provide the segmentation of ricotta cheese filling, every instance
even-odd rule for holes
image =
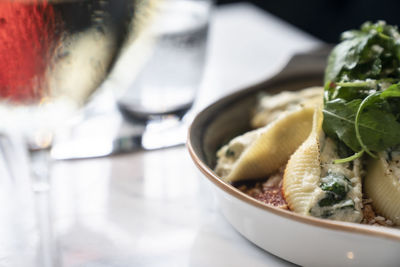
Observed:
[[[252,127],[256,128],[264,126],[271,122],[283,114],[296,109],[301,108],[305,106],[314,106],[320,103],[323,95],[323,89],[320,87],[313,87],[298,91],[285,91],[275,95],[261,95],[256,109],[255,113],[251,122]]]
[[[256,140],[261,133],[263,129],[257,129],[236,137],[229,142],[229,143],[218,150],[217,154],[218,162],[215,169],[215,172],[222,177],[228,176],[231,172],[234,167],[236,162],[244,151]]]
[[[338,154],[338,147],[332,139],[326,138],[322,144],[321,153],[321,177],[318,192],[315,197],[314,203],[310,210],[310,214],[316,217],[327,218],[337,220],[355,222],[360,222],[362,219],[362,213],[361,209],[362,205],[361,177],[359,172],[360,168],[360,161],[356,160],[352,163],[334,164],[333,160],[340,158]]]

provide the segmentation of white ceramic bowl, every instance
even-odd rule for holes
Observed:
[[[233,137],[249,129],[250,112],[255,103],[257,94],[262,91],[267,91],[271,93],[287,90],[294,90],[322,84],[323,71],[325,64],[326,52],[312,55],[305,55],[294,58],[283,72],[268,81],[240,91],[221,99],[198,114],[193,123],[189,132],[188,149],[195,163],[205,176],[213,183],[222,213],[238,232],[260,247],[288,261],[304,266],[400,266],[400,229],[365,225],[327,220],[303,216],[264,204],[248,196],[229,184],[224,182],[213,171],[215,164],[215,153],[220,146]]]

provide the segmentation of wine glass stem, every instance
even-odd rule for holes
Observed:
[[[49,160],[49,151],[46,149],[42,149],[38,150],[34,150],[30,151],[31,161],[31,173],[33,190],[35,195],[36,215],[39,233],[39,241],[40,243],[38,255],[38,266],[49,267],[60,266],[59,262],[58,249],[57,243],[54,236],[50,198],[50,194],[49,171],[50,167]]]

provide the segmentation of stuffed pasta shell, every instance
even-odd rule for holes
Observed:
[[[365,180],[364,188],[367,195],[372,200],[372,204],[376,211],[397,225],[400,225],[400,149],[396,149],[394,150],[390,149],[378,154],[378,159],[370,159]]]
[[[397,27],[379,21],[375,23],[366,22],[360,28],[343,33],[341,43],[332,50],[328,58],[323,81],[324,88],[315,87],[260,97],[259,102],[253,113],[251,125],[259,129],[245,134],[234,139],[218,151],[218,162],[215,170],[225,181],[232,182],[262,178],[267,182],[272,180],[277,182],[275,186],[286,207],[297,213],[322,218],[375,225],[400,226],[400,68],[397,45],[400,41],[400,34]],[[252,192],[251,182],[243,182],[233,185],[250,187],[246,192]],[[264,189],[259,186],[253,186],[262,193]],[[252,184],[261,183],[261,179]]]
[[[275,95],[265,95],[261,96],[254,115],[251,121],[252,127],[257,128],[262,127],[270,123],[284,113],[287,113],[291,111],[305,107],[313,107],[320,104],[323,94],[323,88],[319,87],[312,87],[297,91],[285,91]]]
[[[215,171],[224,180],[228,182],[234,182],[244,180],[248,180],[266,177],[275,172],[286,163],[290,156],[307,137],[310,133],[312,124],[313,108],[308,107],[292,111],[282,116],[266,126],[262,128],[251,131],[235,138],[217,152],[217,163]]]
[[[357,159],[353,164],[348,163],[342,164],[334,164],[332,160],[339,159],[338,146],[334,140],[327,138],[322,130],[322,122],[323,118],[321,110],[317,110],[314,115],[312,132],[306,140],[289,159],[284,173],[282,191],[289,208],[293,211],[305,215],[309,215],[322,218],[353,222],[360,222],[362,219],[362,197],[360,167],[360,163]]]

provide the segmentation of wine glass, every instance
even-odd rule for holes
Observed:
[[[147,13],[143,11],[152,6],[152,1],[116,0],[1,0],[0,6],[0,132],[11,134],[17,132],[23,136],[31,157],[32,183],[38,203],[38,225],[40,229],[41,257],[39,266],[48,266],[57,265],[51,233],[51,223],[48,205],[48,151],[52,144],[55,129],[64,123],[82,107],[99,87],[111,69],[126,37],[142,27],[137,27],[136,23],[144,23]]]

